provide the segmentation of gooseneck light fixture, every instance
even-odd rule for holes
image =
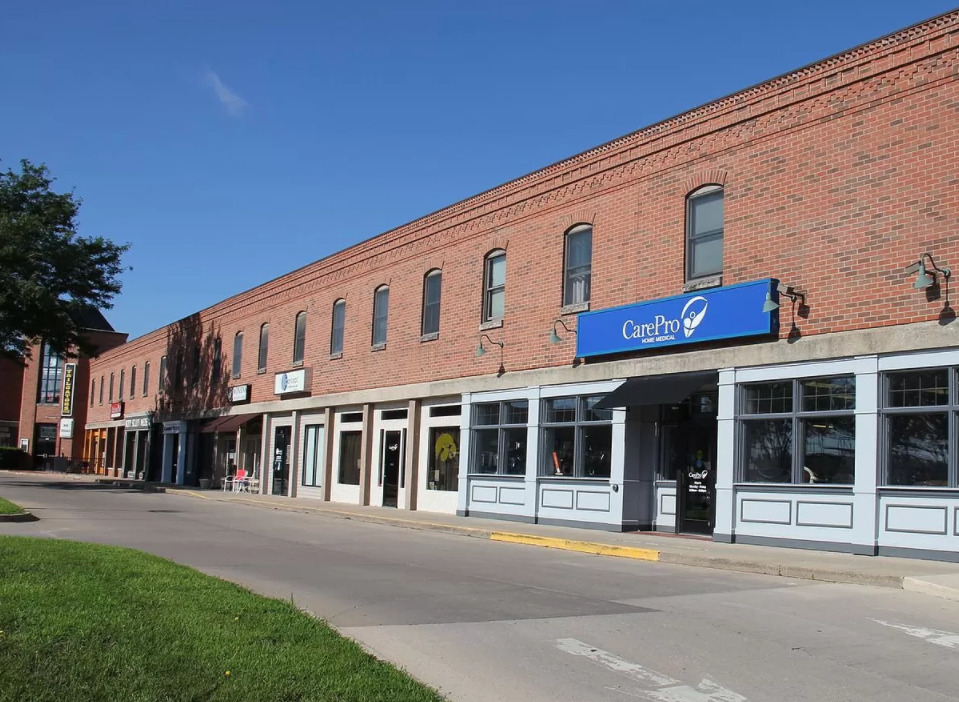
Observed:
[[[937,273],[941,274],[947,282],[951,276],[951,270],[947,267],[938,267],[930,252],[924,252],[920,256],[917,262],[907,267],[906,270],[907,274],[916,273],[917,277],[913,285],[914,289],[926,289],[934,286],[937,282]],[[929,268],[927,268],[926,261],[928,261]]]
[[[570,329],[562,319],[556,319],[553,324],[552,330],[549,337],[549,343],[554,344],[561,343],[564,339],[557,334],[557,325],[561,325],[566,332],[574,335],[577,333],[575,329]]]
[[[505,345],[503,341],[495,341],[490,338],[486,333],[481,333],[479,343],[476,352],[476,357],[481,357],[487,352],[483,345],[483,340],[484,338],[491,344],[499,346],[502,354]]]
[[[777,283],[776,291],[781,295],[789,298],[794,304],[801,299],[801,306],[805,306],[805,294],[792,286],[785,285],[781,283]],[[780,304],[773,299],[771,293],[767,291],[762,309],[763,313],[770,313],[780,308]]]

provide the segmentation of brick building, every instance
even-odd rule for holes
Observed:
[[[17,442],[23,378],[23,366],[14,361],[6,359],[0,359],[0,447],[17,447]]]
[[[17,400],[19,446],[26,452],[29,465],[36,467],[66,467],[66,461],[82,462],[86,454],[82,441],[83,429],[86,423],[87,379],[89,374],[90,358],[83,356],[67,358],[42,342],[32,346],[30,359],[20,369],[20,391],[2,392],[4,404],[9,402],[15,393]],[[128,335],[116,332],[99,311],[90,309],[77,321],[88,341],[98,350],[106,350],[124,343]]]
[[[959,263],[959,14],[954,11],[691,110],[477,195],[311,264],[111,350],[90,363],[86,457],[106,442],[120,471],[178,483],[217,482],[236,467],[258,476],[257,490],[289,496],[601,528],[706,532],[718,540],[953,558],[959,549],[959,354],[947,265]]]

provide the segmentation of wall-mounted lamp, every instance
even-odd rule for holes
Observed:
[[[792,286],[788,286],[778,282],[776,290],[779,294],[789,298],[794,304],[797,300],[801,300],[801,306],[805,306],[805,294],[797,290]],[[780,304],[773,299],[771,293],[767,291],[762,309],[763,313],[770,313],[779,308]]]
[[[941,267],[937,266],[931,254],[927,252],[923,252],[920,256],[917,262],[907,267],[906,274],[918,273],[913,286],[916,289],[924,289],[929,288],[937,283],[936,274],[940,273],[947,282],[951,275],[951,270],[947,267]],[[927,259],[932,270],[930,273],[925,263]]]
[[[483,337],[491,344],[499,346],[501,350],[501,354],[505,346],[504,342],[500,341],[495,341],[490,338],[486,333],[482,333],[480,337],[479,343],[476,352],[476,357],[481,357],[487,352],[483,345]]]
[[[577,333],[575,329],[570,329],[562,319],[556,319],[553,324],[552,330],[548,340],[552,344],[561,343],[564,339],[557,334],[557,325],[561,325],[567,333],[575,334]]]

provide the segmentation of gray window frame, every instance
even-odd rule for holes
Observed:
[[[307,318],[307,314],[305,310],[297,313],[294,323],[294,330],[293,353],[292,364],[295,366],[303,365],[305,359]]]
[[[612,449],[613,410],[593,410],[608,413],[608,419],[590,421],[585,419],[588,398],[602,399],[603,395],[566,395],[544,398],[540,402],[540,434],[539,438],[540,454],[538,472],[539,477],[553,477],[571,479],[595,480],[609,482],[612,472],[612,460],[610,455],[610,476],[585,476],[585,453],[583,432],[590,427],[609,426],[611,434],[610,453]],[[551,453],[546,450],[546,437],[548,430],[558,428],[574,428],[573,474],[568,476],[564,475],[556,475]],[[574,420],[570,422],[548,422],[548,404],[558,400],[571,400],[575,401],[574,412]]]
[[[723,271],[723,262],[725,219],[725,191],[724,186],[717,184],[708,184],[700,187],[688,194],[686,198],[685,266],[686,280],[690,281],[722,275]],[[694,218],[693,209],[696,200],[702,198],[713,195],[718,192],[722,196],[723,214],[722,228],[697,233],[693,231]],[[719,238],[721,245],[721,252],[718,270],[712,270],[695,274],[693,272],[696,244]]]
[[[817,376],[798,378],[773,379],[739,384],[736,389],[736,482],[749,485],[784,485],[820,487],[824,486],[849,488],[855,485],[855,472],[851,483],[803,482],[805,450],[804,420],[817,418],[852,417],[854,430],[853,441],[853,463],[855,464],[856,451],[855,424],[858,380],[856,375],[847,373],[837,373]],[[791,422],[791,434],[792,448],[790,481],[746,481],[746,433],[743,426],[750,421],[763,421],[787,420]],[[802,409],[802,385],[818,380],[827,380],[846,377],[853,382],[853,409],[817,411]],[[792,394],[790,410],[783,412],[764,412],[746,413],[747,387],[790,382]]]
[[[501,321],[505,316],[506,261],[506,251],[502,249],[497,249],[488,253],[484,259],[483,297],[482,322],[490,322]],[[503,283],[498,285],[492,283],[493,262],[502,258],[504,267]],[[501,291],[503,296],[503,314],[497,317],[492,314],[492,306],[493,296]]]
[[[438,335],[440,330],[440,320],[442,296],[442,269],[435,268],[430,270],[424,275],[423,284],[423,301],[421,321],[421,336]],[[437,288],[435,301],[430,301],[430,287],[431,281],[436,281]],[[427,325],[435,323],[435,328]]]
[[[115,379],[114,372],[111,372],[109,376],[109,385],[108,400],[111,405],[114,401]]]
[[[946,366],[948,389],[948,403],[943,405],[922,405],[907,407],[893,407],[890,402],[891,380],[893,376],[911,373],[934,372],[944,370],[943,365],[919,368],[897,369],[881,373],[879,410],[880,420],[879,487],[893,489],[914,489],[919,490],[959,488],[959,426],[959,380],[956,366]],[[947,484],[943,486],[914,485],[890,482],[890,465],[891,437],[890,423],[893,416],[932,414],[947,415]]]
[[[331,329],[330,352],[330,356],[337,356],[342,355],[345,337],[345,325],[346,299],[340,298],[333,303],[331,319]]]
[[[119,380],[117,400],[119,402],[125,401],[124,400],[125,370],[126,369],[120,369],[119,374]]]
[[[257,373],[265,373],[267,369],[269,348],[269,322],[261,323],[259,331],[258,358]]]
[[[388,334],[389,302],[389,286],[385,284],[379,286],[374,290],[373,301],[373,309],[371,343],[372,347],[378,349],[386,346]]]
[[[136,396],[136,390],[137,368],[135,363],[131,368],[129,398],[132,399]]]
[[[235,333],[234,339],[232,365],[232,378],[241,378],[242,372],[243,348],[244,334],[242,330]]]
[[[168,356],[163,354],[160,358],[160,363],[158,377],[158,393],[162,393],[165,391],[165,387],[168,370]]]
[[[151,365],[150,361],[145,361],[144,366],[142,393],[143,397],[146,397],[149,393],[150,369]]]
[[[591,274],[593,225],[584,223],[578,223],[567,229],[564,235],[563,304],[564,307],[589,303],[591,295]],[[574,237],[582,237],[587,235],[589,239],[589,258],[588,263],[575,267],[571,266],[570,259],[571,243]],[[573,284],[577,278],[585,278],[585,293],[581,299],[574,299],[573,294],[575,288]]]
[[[490,402],[477,402],[471,406],[470,429],[471,448],[468,469],[468,474],[472,476],[485,477],[510,477],[517,478],[525,476],[528,469],[526,456],[522,456],[524,469],[522,473],[507,472],[508,457],[507,435],[508,430],[522,429],[527,432],[524,440],[525,448],[528,455],[529,400],[523,397]],[[497,463],[495,472],[482,472],[477,470],[479,442],[477,438],[478,432],[497,430]],[[494,424],[477,424],[478,408],[498,405],[498,422]],[[526,404],[527,419],[525,423],[518,423],[508,422],[508,409],[511,404]]]

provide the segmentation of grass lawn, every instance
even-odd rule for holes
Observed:
[[[132,550],[66,541],[0,536],[0,702],[119,700],[127,702],[224,700],[303,701],[309,700],[389,702],[440,701],[439,695],[386,663],[377,660],[321,622],[299,612],[291,603],[260,597],[240,587],[159,558]]]
[[[19,506],[0,497],[0,515],[20,514],[24,511]]]

